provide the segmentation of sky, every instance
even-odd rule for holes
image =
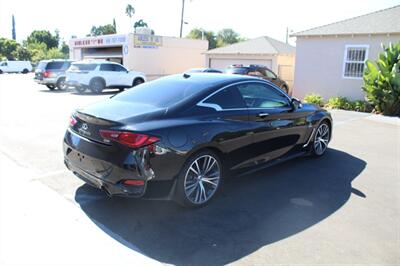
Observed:
[[[17,41],[21,42],[34,30],[48,30],[52,32],[58,29],[62,38],[68,42],[72,35],[83,37],[90,32],[91,26],[111,23],[115,17],[118,33],[124,33],[131,32],[133,22],[142,19],[154,30],[156,35],[169,36],[179,36],[182,0],[97,0],[0,0],[0,37],[11,38],[12,14],[15,14]],[[273,1],[265,0],[185,0],[185,14],[184,19],[188,24],[184,25],[183,35],[185,36],[193,27],[200,27],[217,32],[224,28],[232,28],[243,37],[252,38],[263,36],[269,36],[278,40],[285,41],[287,27],[294,32],[300,31],[387,8],[400,4],[400,0],[336,0],[332,1],[314,0],[291,1],[285,0],[277,0]],[[125,6],[130,3],[136,11],[131,21],[125,14]],[[295,39],[291,38],[290,43],[295,44]]]

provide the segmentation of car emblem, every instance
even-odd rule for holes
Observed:
[[[88,129],[88,125],[85,123],[83,123],[81,127],[82,129],[86,131]]]

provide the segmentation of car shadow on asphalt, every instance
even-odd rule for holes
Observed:
[[[227,179],[222,192],[206,207],[194,210],[184,209],[171,202],[118,198],[107,198],[103,192],[85,185],[78,188],[75,197],[84,212],[103,230],[117,241],[158,261],[178,265],[220,265],[230,263],[242,258],[265,246],[301,232],[330,216],[346,203],[352,193],[361,197],[367,197],[362,192],[352,187],[351,183],[365,168],[366,162],[347,153],[330,148],[322,158],[304,157],[272,167],[250,175]]]

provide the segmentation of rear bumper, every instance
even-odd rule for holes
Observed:
[[[63,144],[64,156],[64,162],[67,168],[71,171],[78,177],[91,186],[104,190],[110,196],[144,197],[157,198],[169,198],[174,182],[174,176],[167,174],[168,170],[158,166],[159,160],[163,160],[163,155],[157,156],[154,151],[154,147],[150,148],[149,146],[134,150],[116,145],[108,145],[95,142],[81,136],[68,129],[65,135]],[[136,180],[143,181],[143,185],[126,185],[122,182],[126,180]]]
[[[34,78],[34,81],[39,84],[46,85],[55,85],[57,83],[57,79],[55,78],[48,78],[38,79]]]

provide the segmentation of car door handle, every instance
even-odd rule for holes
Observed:
[[[265,117],[269,116],[269,113],[260,113],[259,112],[258,117],[262,118],[266,118]]]

